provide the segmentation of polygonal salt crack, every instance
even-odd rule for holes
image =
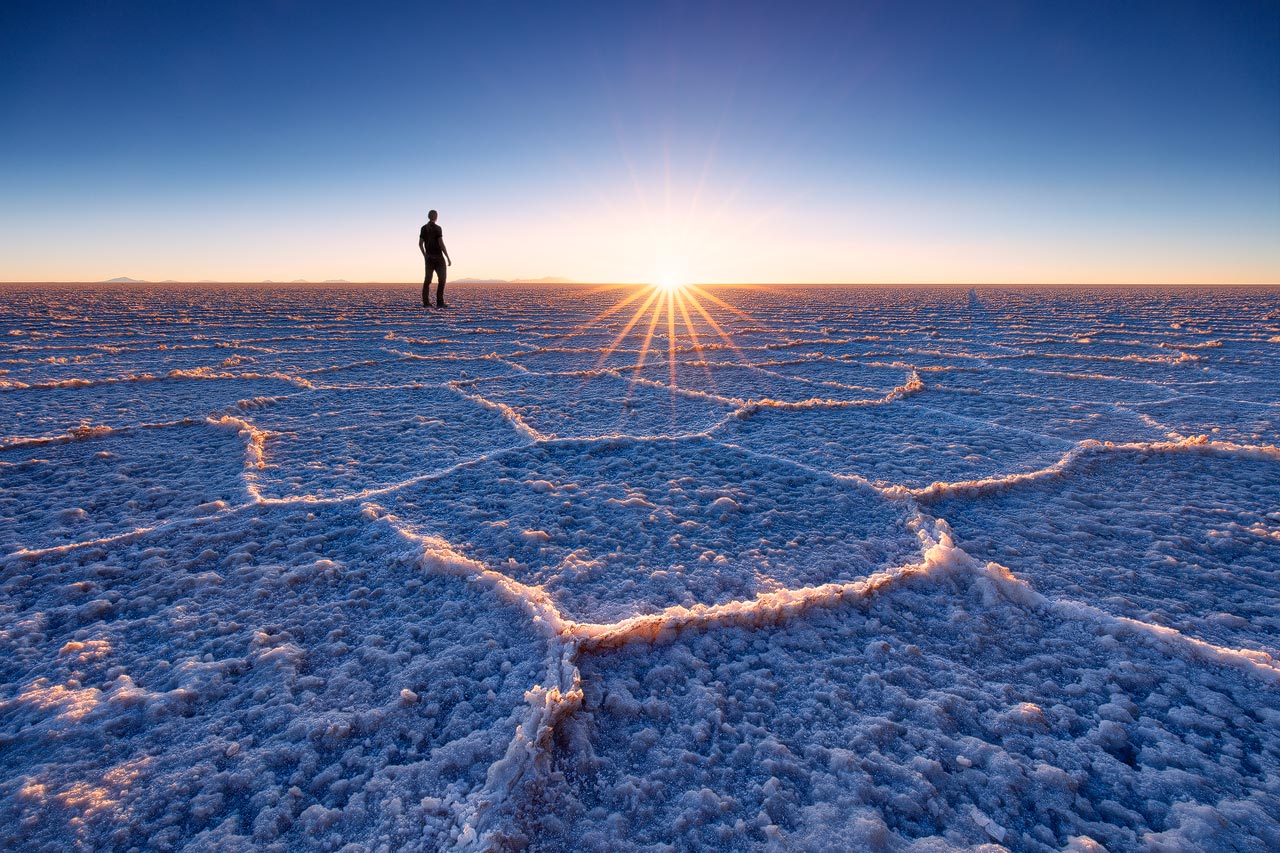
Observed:
[[[777,589],[852,580],[918,556],[917,537],[906,528],[912,512],[906,505],[885,500],[871,488],[822,476],[703,440],[620,440],[550,442],[491,456],[481,463],[403,489],[380,500],[416,532],[440,536],[464,553],[522,582],[541,586],[572,619],[605,622],[673,605],[716,604]]]

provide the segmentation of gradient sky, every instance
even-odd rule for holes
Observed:
[[[568,277],[584,281],[648,281],[664,275],[704,282],[1280,282],[1280,3],[955,3],[465,3],[177,2],[57,3],[8,0],[0,6],[0,280],[98,280],[121,275],[152,279],[412,281],[422,275],[416,235],[428,209],[438,207],[457,277]]]

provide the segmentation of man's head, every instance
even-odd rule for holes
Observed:
[[[438,217],[438,212],[434,209],[429,211],[428,217],[430,222],[434,223]]]

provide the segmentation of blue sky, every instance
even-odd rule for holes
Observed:
[[[0,280],[91,280],[126,274],[142,278],[414,280],[420,273],[415,234],[428,208],[438,207],[458,276],[638,281],[675,276],[698,281],[1231,282],[1280,280],[1280,3],[467,4],[183,3],[46,4],[16,0],[0,9]]]

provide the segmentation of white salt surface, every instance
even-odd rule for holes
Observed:
[[[634,318],[633,289],[456,289],[457,310],[423,316],[413,288],[9,288],[0,311],[0,842],[5,849],[389,850],[1269,850],[1280,846],[1280,290],[723,289]]]

